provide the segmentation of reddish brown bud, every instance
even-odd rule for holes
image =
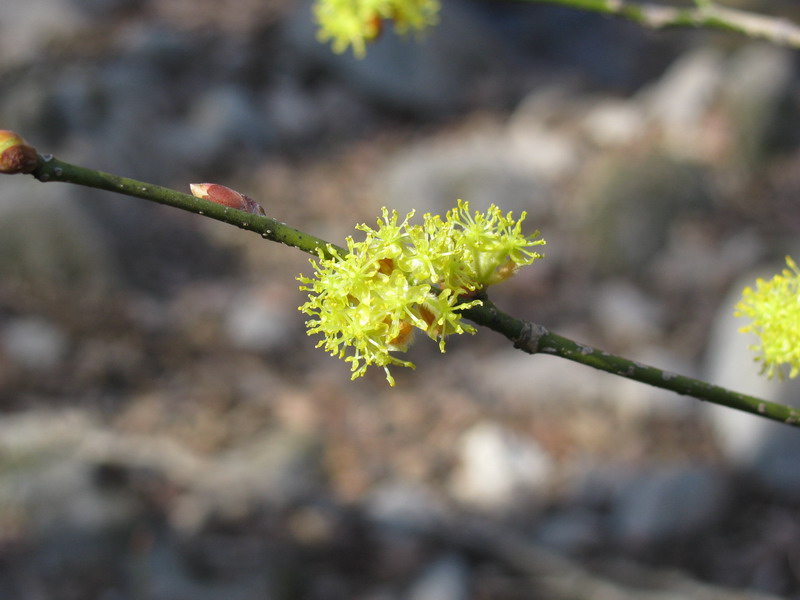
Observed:
[[[262,216],[267,216],[262,207],[251,198],[232,189],[218,184],[206,183],[200,183],[198,184],[190,184],[190,188],[192,193],[195,197],[207,200],[224,206]]]
[[[36,167],[38,163],[38,156],[36,150],[31,146],[19,135],[9,130],[0,130],[0,173],[10,174],[25,173],[31,173]]]

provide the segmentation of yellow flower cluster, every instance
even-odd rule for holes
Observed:
[[[410,224],[413,211],[400,222],[398,212],[384,209],[375,229],[363,224],[356,227],[367,235],[360,243],[347,237],[347,253],[340,256],[329,246],[330,258],[311,259],[315,271],[314,279],[299,275],[300,289],[309,292],[309,300],[299,309],[314,318],[307,321],[309,335],[319,333],[325,336],[318,344],[331,354],[350,362],[354,379],[363,375],[369,365],[382,366],[391,385],[395,382],[387,367],[394,365],[413,367],[412,363],[393,356],[390,352],[406,350],[416,328],[438,342],[443,353],[447,334],[474,333],[474,327],[462,322],[461,310],[481,304],[474,296],[477,291],[508,278],[521,266],[529,264],[542,256],[531,248],[545,243],[538,231],[526,236],[520,231],[525,213],[517,220],[493,205],[485,212],[470,213],[468,202],[460,201],[444,218],[425,213],[422,224]]]
[[[410,30],[419,31],[437,23],[440,6],[439,0],[316,0],[314,7],[314,15],[319,25],[318,39],[322,42],[331,41],[333,50],[340,54],[352,46],[355,56],[362,59],[366,52],[366,43],[378,37],[382,31],[383,20],[388,19],[393,21],[396,32],[403,34]]]
[[[793,378],[800,374],[800,271],[794,261],[787,255],[786,262],[788,267],[769,281],[759,278],[754,289],[750,287],[745,288],[741,301],[736,306],[736,316],[745,316],[751,318],[751,323],[739,330],[743,332],[753,332],[759,336],[761,343],[751,348],[758,353],[756,360],[762,363],[762,371],[770,377],[784,375],[783,366],[790,367],[789,377]]]

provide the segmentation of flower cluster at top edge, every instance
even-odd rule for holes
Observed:
[[[322,42],[330,41],[334,52],[341,53],[352,47],[355,56],[362,59],[366,53],[366,44],[381,35],[384,20],[392,20],[396,31],[401,34],[410,31],[421,31],[437,23],[440,6],[439,0],[317,0],[313,9],[315,18],[319,26],[318,39]]]

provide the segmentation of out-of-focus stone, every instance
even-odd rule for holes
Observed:
[[[789,97],[794,93],[795,69],[794,55],[790,50],[767,44],[751,44],[743,48],[732,57],[724,83],[722,98],[732,130],[732,149],[740,164],[753,168],[759,166],[767,155],[775,150],[773,141],[786,129],[796,129],[800,115],[795,107],[791,115],[781,110]]]
[[[406,596],[406,600],[466,600],[470,597],[469,590],[469,569],[464,559],[457,555],[445,555],[429,564],[419,577],[413,582]]]
[[[652,466],[633,476],[621,490],[610,518],[611,536],[619,542],[639,547],[686,537],[698,533],[722,517],[728,496],[728,484],[723,475],[715,469],[692,465],[675,465],[664,467]]]
[[[3,201],[0,205],[0,278],[7,282],[15,280],[30,285],[32,290],[79,289],[85,293],[106,291],[118,285],[118,274],[113,254],[109,250],[106,238],[88,216],[84,208],[76,202],[68,190],[54,184],[44,185],[25,179],[5,178],[3,182]]]
[[[701,144],[705,120],[718,94],[724,74],[723,56],[716,50],[706,47],[687,52],[675,61],[658,81],[638,94],[638,100],[652,124],[660,131],[664,145],[669,152],[677,157],[700,158],[705,156],[707,149]]]
[[[453,137],[443,137],[411,146],[388,158],[379,179],[386,205],[403,213],[413,210],[442,214],[454,206],[459,198],[469,201],[472,210],[485,210],[491,203],[519,214],[523,210],[527,211],[529,221],[540,228],[552,210],[551,193],[546,177],[539,177],[530,166],[532,156],[518,153],[506,129],[496,124],[481,124],[469,125],[469,131]],[[546,155],[548,145],[544,144],[538,151]]]
[[[587,169],[578,185],[576,201],[582,228],[594,244],[591,254],[597,268],[604,272],[631,275],[640,274],[665,247],[672,227],[683,218],[694,218],[710,210],[713,192],[706,172],[696,165],[676,160],[658,152],[634,156],[626,154],[599,159],[593,168]]]
[[[449,489],[457,500],[470,507],[490,512],[500,512],[528,506],[540,498],[550,480],[553,470],[553,461],[532,438],[524,438],[507,430],[493,422],[483,421],[468,429],[460,439],[458,457],[461,462],[449,481]]]
[[[261,352],[275,351],[287,343],[292,332],[292,325],[300,322],[299,314],[295,307],[275,288],[266,286],[243,291],[235,297],[226,311],[225,325],[227,334],[233,343],[244,349]]]
[[[48,43],[75,35],[88,23],[70,5],[67,0],[32,0],[24,2],[5,2],[3,8],[3,18],[0,22],[0,68],[13,66],[35,58]]]
[[[44,371],[58,366],[65,356],[68,348],[68,340],[65,334],[54,324],[42,319],[34,318],[19,318],[11,321],[4,326],[0,325],[0,340],[6,355],[23,367],[36,371]]]

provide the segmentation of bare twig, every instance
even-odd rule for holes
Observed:
[[[626,0],[521,0],[526,2],[554,4],[576,9],[625,18],[645,27],[658,30],[669,28],[705,28],[737,33],[753,39],[757,39],[792,48],[800,48],[800,26],[784,18],[768,16],[720,6],[708,0],[697,2],[694,7],[683,8],[666,6],[654,3],[637,3]]]
[[[733,391],[707,382],[647,365],[582,344],[551,332],[541,325],[518,319],[500,310],[487,298],[483,298],[483,304],[463,311],[464,316],[476,323],[498,332],[514,342],[515,347],[531,354],[548,354],[583,364],[605,372],[720,405],[757,415],[795,427],[800,427],[800,411],[791,407]]]

